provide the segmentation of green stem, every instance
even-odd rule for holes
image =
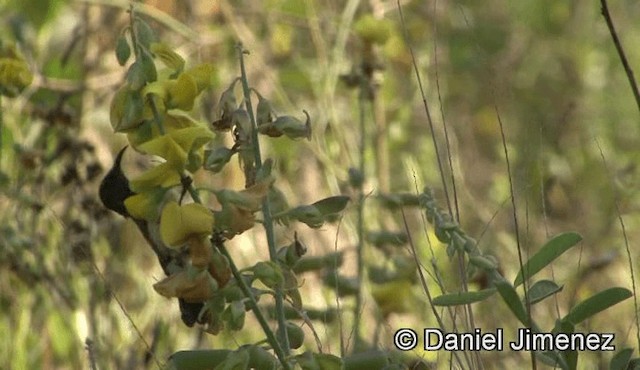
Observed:
[[[2,167],[2,157],[3,149],[4,129],[3,113],[2,104],[2,97],[0,94],[0,170]]]
[[[363,299],[363,292],[362,285],[365,280],[364,277],[365,272],[364,269],[364,199],[363,188],[361,184],[359,191],[358,198],[357,221],[357,236],[358,240],[357,247],[357,274],[358,288],[354,310],[354,322],[355,346],[356,350],[360,347],[361,341],[360,331],[362,303]],[[359,170],[362,176],[364,176],[365,170],[366,129],[365,124],[365,101],[366,87],[364,81],[360,89],[359,104],[359,122],[360,138],[359,149],[360,157]]]
[[[251,90],[249,86],[244,61],[244,57],[245,51],[241,43],[237,46],[241,72],[241,79],[246,109],[252,124],[252,143],[255,159],[256,171],[259,171],[262,166],[262,162],[258,136],[257,125],[251,101]],[[275,302],[276,316],[278,323],[278,336],[284,348],[285,354],[289,354],[289,341],[286,329],[286,323],[284,311],[284,295],[282,286],[278,285],[275,289]],[[268,194],[262,204],[262,209],[264,220],[263,225],[265,229],[268,244],[268,248],[271,261],[277,262],[277,254],[273,224],[269,201]]]
[[[244,280],[227,249],[222,242],[215,242],[216,246],[228,260],[231,271],[238,285],[245,295],[249,300],[249,305],[251,309],[256,317],[266,336],[267,340],[270,344],[283,367],[284,370],[289,370],[290,367],[286,360],[287,355],[286,354],[273,332],[269,326],[267,320],[258,306],[256,299]]]

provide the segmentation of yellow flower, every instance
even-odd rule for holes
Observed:
[[[169,188],[180,184],[181,180],[180,171],[176,170],[175,166],[168,162],[159,164],[159,165],[148,170],[138,177],[130,181],[130,187],[135,192],[141,193],[158,187]]]
[[[213,214],[207,208],[200,204],[194,203],[183,205],[179,205],[174,200],[166,204],[163,209],[160,221],[160,232],[162,240],[169,246],[178,246],[187,242],[191,237],[198,236],[205,236],[212,233],[214,222]]]
[[[132,218],[139,219],[143,219],[149,221],[156,221],[160,215],[160,205],[164,197],[164,195],[167,189],[163,188],[156,188],[143,192],[139,193],[129,197],[125,200],[125,206]]]

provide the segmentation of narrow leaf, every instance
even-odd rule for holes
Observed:
[[[634,349],[632,348],[625,348],[619,352],[611,359],[609,367],[610,370],[626,370],[630,362]]]
[[[525,326],[529,326],[528,319],[525,308],[522,303],[514,287],[504,280],[495,282],[496,288],[506,304],[520,322]]]
[[[495,288],[491,288],[478,291],[468,292],[462,292],[445,294],[434,298],[432,303],[436,306],[451,306],[468,304],[482,301],[494,294],[497,290]]]
[[[343,211],[351,197],[345,196],[333,196],[328,198],[323,199],[312,204],[313,206],[317,208],[324,217],[341,212]]]
[[[514,282],[515,287],[521,285],[526,278],[527,280],[548,265],[562,254],[582,240],[582,237],[578,234],[574,232],[568,232],[557,235],[550,240],[534,255],[527,261],[518,274]]]
[[[548,280],[540,280],[531,286],[528,292],[528,298],[531,304],[534,304],[539,302],[550,296],[551,296],[559,292],[563,289],[563,286],[558,286],[555,282]]]
[[[632,292],[627,289],[619,287],[614,287],[600,292],[590,297],[576,305],[562,320],[577,324],[606,309],[632,296]]]

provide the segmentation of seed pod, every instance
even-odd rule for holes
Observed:
[[[288,137],[292,139],[301,138],[307,138],[309,141],[311,138],[310,115],[305,111],[304,112],[307,118],[305,123],[303,123],[299,120],[294,117],[290,116],[282,116],[277,118],[273,123],[273,128],[278,131],[282,133]]]
[[[234,91],[235,85],[238,80],[239,79],[235,79],[230,85],[222,94],[219,101],[217,109],[217,114],[220,118],[212,123],[215,130],[220,131],[225,131],[230,129],[233,125],[232,119],[233,115],[237,108],[237,103]]]
[[[287,334],[289,341],[289,345],[291,349],[297,349],[301,347],[304,343],[305,334],[301,327],[291,322],[286,322],[285,326]]]
[[[257,123],[258,127],[259,127],[265,124],[271,123],[273,120],[273,114],[272,116],[273,110],[270,101],[266,99],[260,94],[254,90],[254,91],[258,96],[258,102],[256,110],[257,114]]]
[[[205,155],[206,159],[205,161],[204,168],[213,172],[213,173],[217,173],[221,171],[225,165],[229,162],[232,156],[236,151],[225,147],[219,147],[213,150],[209,150],[205,151]]]

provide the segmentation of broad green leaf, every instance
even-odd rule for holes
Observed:
[[[227,357],[222,363],[215,367],[216,370],[233,370],[248,369],[249,367],[250,356],[247,350],[243,348],[240,348]]]
[[[143,64],[139,59],[130,66],[127,72],[126,78],[131,90],[137,91],[141,89],[145,84],[147,82]]]
[[[115,51],[117,60],[120,66],[124,66],[128,60],[131,54],[131,49],[127,40],[124,35],[120,35],[120,37],[118,38]]]
[[[149,49],[151,43],[155,41],[155,36],[153,31],[149,25],[143,20],[140,17],[136,17],[134,25],[135,33],[137,41],[141,44],[144,48]]]
[[[436,306],[452,306],[468,304],[482,301],[494,294],[497,290],[494,288],[490,288],[482,290],[478,291],[468,292],[451,293],[442,295],[434,298],[432,303]]]
[[[610,361],[609,370],[626,370],[630,362],[634,349],[632,348],[625,348],[617,353]]]
[[[231,350],[221,349],[214,350],[193,350],[179,351],[171,355],[167,364],[168,369],[183,370],[201,370],[207,368],[212,368],[223,362],[232,352]]]
[[[140,62],[142,67],[143,72],[146,80],[146,82],[152,82],[157,80],[157,70],[154,62],[151,56],[147,53],[141,53],[138,60],[135,62]]]
[[[520,322],[525,326],[529,326],[529,321],[526,312],[525,308],[522,303],[514,287],[504,280],[502,280],[495,283],[496,288],[506,304]]]
[[[582,240],[582,237],[578,234],[574,232],[568,232],[557,235],[550,240],[535,254],[526,262],[516,277],[513,285],[516,287],[522,284],[524,280],[530,278],[548,265],[562,254]]]
[[[615,287],[600,292],[577,304],[562,320],[577,324],[606,309],[632,296],[632,292],[625,288]]]
[[[539,302],[550,296],[559,292],[562,290],[563,286],[558,286],[555,282],[548,280],[540,280],[534,284],[529,288],[528,295],[529,302],[532,304]]]

